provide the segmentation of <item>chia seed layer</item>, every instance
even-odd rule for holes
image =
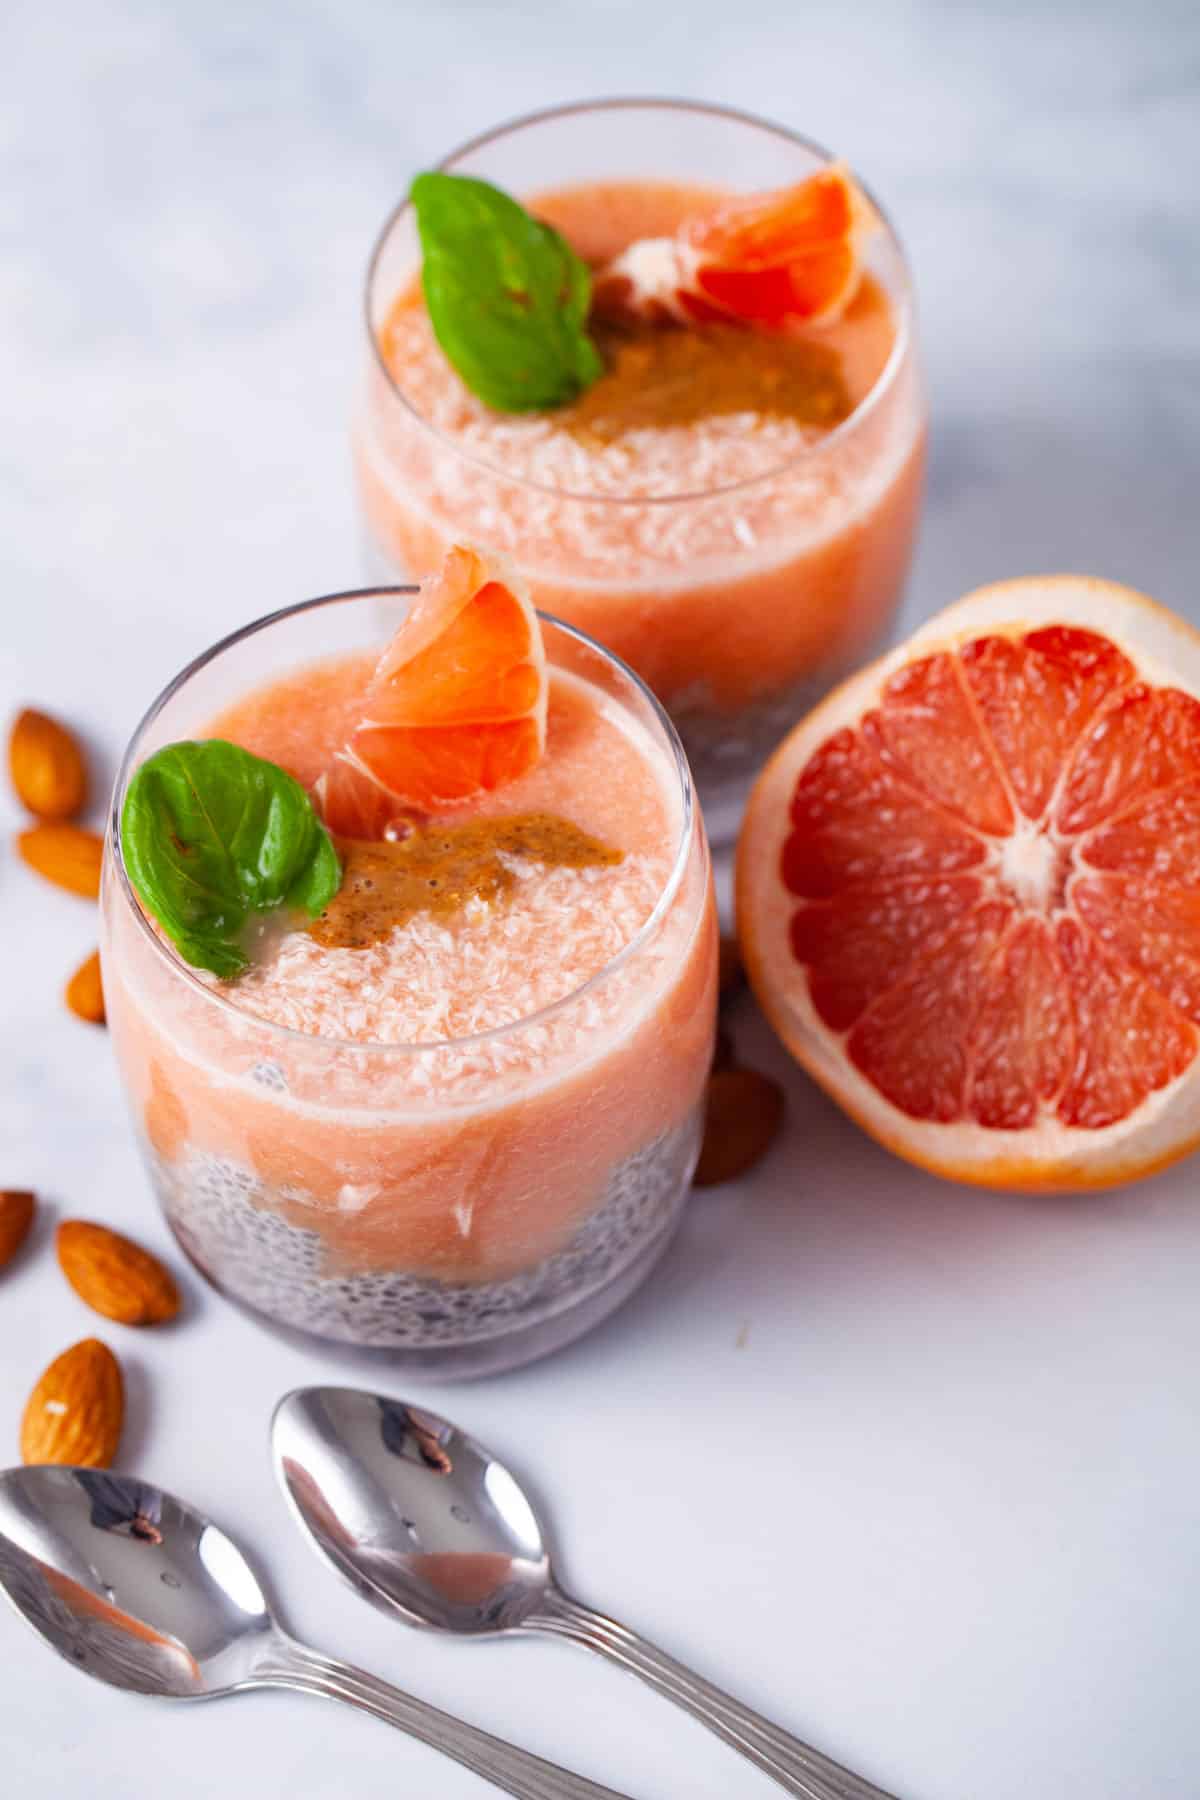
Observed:
[[[285,1326],[360,1347],[409,1351],[468,1348],[527,1331],[598,1296],[643,1258],[649,1268],[655,1246],[666,1242],[682,1212],[699,1146],[701,1111],[695,1108],[686,1120],[616,1166],[602,1200],[564,1248],[526,1271],[496,1282],[450,1283],[400,1270],[325,1274],[325,1248],[320,1232],[291,1224],[279,1210],[305,1198],[295,1191],[273,1192],[246,1166],[213,1155],[187,1152],[174,1164],[145,1149],[155,1189],[170,1225],[193,1261],[222,1291]]]

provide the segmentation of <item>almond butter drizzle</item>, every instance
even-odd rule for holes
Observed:
[[[362,949],[383,941],[395,928],[421,912],[443,917],[459,913],[471,899],[494,901],[512,890],[517,878],[505,858],[530,859],[549,867],[579,868],[619,864],[624,853],[603,843],[570,821],[553,814],[534,812],[445,824],[416,825],[399,841],[337,840],[344,871],[341,889],[323,913],[306,929],[324,947]]]
[[[741,414],[790,419],[807,426],[829,430],[854,410],[843,376],[840,355],[831,347],[800,335],[713,324],[686,327],[593,327],[606,359],[607,371],[575,404],[556,415],[582,444],[610,444],[632,430],[689,425],[714,416]]]

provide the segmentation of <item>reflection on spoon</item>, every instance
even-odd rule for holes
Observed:
[[[194,1509],[163,1490],[110,1472],[31,1465],[0,1473],[0,1589],[43,1640],[74,1666],[113,1686],[145,1695],[202,1700],[273,1685],[343,1700],[430,1744],[521,1800],[622,1800],[610,1791],[483,1733],[364,1673],[299,1644],[284,1632],[272,1614],[255,1571],[234,1541]]]
[[[532,1505],[513,1475],[482,1446],[443,1418],[358,1389],[313,1386],[287,1395],[276,1410],[272,1435],[277,1471],[298,1521],[320,1553],[363,1595],[406,1622],[471,1637],[517,1631],[555,1634],[602,1654],[678,1704],[801,1800],[890,1800],[888,1796],[695,1674],[626,1627],[570,1598],[555,1580],[542,1528]],[[420,1444],[434,1441],[441,1455],[437,1466],[421,1453]]]

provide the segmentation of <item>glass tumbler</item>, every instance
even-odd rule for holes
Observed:
[[[428,377],[433,344],[407,358],[389,334],[398,297],[415,293],[421,258],[412,207],[404,201],[388,219],[371,259],[366,287],[366,380],[354,427],[355,466],[371,579],[421,578],[439,563],[449,541],[464,537],[503,552],[529,584],[536,603],[588,631],[629,663],[668,707],[685,745],[714,845],[733,838],[749,782],[779,738],[826,689],[880,646],[896,614],[913,549],[922,495],[926,422],[910,278],[901,245],[883,213],[866,249],[866,271],[890,321],[890,350],[874,383],[846,418],[795,454],[776,451],[771,435],[747,431],[723,448],[720,475],[698,480],[695,467],[649,466],[548,437],[548,415],[498,416],[456,386],[437,397]],[[828,152],[794,133],[731,109],[674,102],[619,100],[555,108],[497,128],[450,154],[439,167],[488,180],[534,204],[595,261],[612,251],[613,218],[632,219],[639,191],[750,192],[796,183],[832,161]]]
[[[116,786],[102,881],[102,960],[109,1025],[136,1132],[159,1203],[186,1253],[217,1288],[275,1325],[384,1354],[400,1367],[446,1376],[496,1372],[560,1347],[606,1316],[643,1280],[669,1242],[685,1204],[696,1156],[715,1029],[716,930],[708,849],[685,758],[669,718],[635,675],[575,628],[543,618],[548,663],[583,680],[635,727],[670,800],[669,870],[650,915],[617,955],[571,994],[500,1029],[445,1041],[376,1044],[286,1027],[239,1006],[236,984],[219,984],[184,963],[138,905],[123,858],[120,812],[133,771],[164,743],[201,735],[224,708],[270,680],[334,655],[382,646],[408,607],[411,589],[335,595],[277,612],[218,644],[185,669],[152,706],[131,740]]]

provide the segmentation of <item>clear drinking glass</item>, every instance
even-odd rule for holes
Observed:
[[[466,537],[505,553],[531,586],[536,603],[590,632],[633,666],[669,709],[684,742],[714,844],[733,836],[748,782],[781,735],[826,688],[875,649],[892,624],[910,562],[922,491],[927,411],[917,357],[912,290],[902,247],[884,214],[866,249],[866,269],[889,303],[895,333],[882,371],[850,416],[801,452],[777,461],[768,437],[747,448],[743,477],[678,490],[667,468],[621,489],[619,472],[596,485],[586,449],[569,466],[537,475],[539,419],[497,416],[467,401],[453,430],[424,416],[413,373],[388,366],[380,338],[398,295],[412,286],[420,266],[414,215],[406,201],[388,219],[371,260],[366,289],[367,377],[354,431],[355,464],[372,579],[420,578],[438,564],[449,540]],[[561,194],[592,185],[597,249],[615,185],[649,181],[709,191],[762,191],[797,182],[831,161],[828,152],[792,132],[732,110],[676,102],[619,100],[551,109],[489,132],[444,159],[442,169],[479,176],[561,215]]]
[[[109,1024],[137,1135],[159,1201],[185,1252],[218,1289],[271,1321],[315,1336],[386,1353],[399,1365],[444,1376],[500,1371],[565,1344],[607,1315],[643,1280],[670,1240],[685,1202],[696,1157],[715,1027],[716,931],[708,850],[685,759],[669,719],[633,673],[571,626],[543,618],[548,663],[584,679],[638,728],[670,798],[671,870],[645,923],[614,959],[568,996],[504,1028],[452,1040],[404,1045],[362,1043],[285,1028],[239,1007],[236,986],[221,988],[183,963],[138,906],[123,860],[119,817],[134,769],[164,743],[200,735],[230,702],[300,666],[385,643],[409,605],[411,588],[334,595],[281,611],[224,640],[183,671],[151,707],[128,748],[113,797],[102,886],[102,957]]]

